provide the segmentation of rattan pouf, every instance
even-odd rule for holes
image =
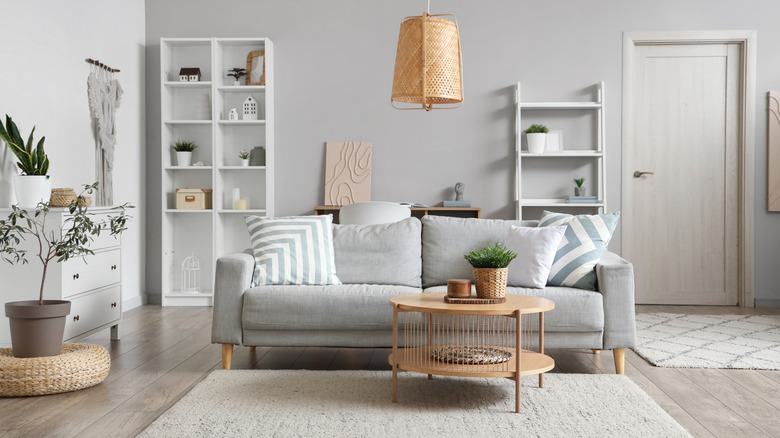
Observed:
[[[104,347],[98,345],[74,343],[63,343],[60,355],[47,357],[29,358],[14,358],[10,348],[0,349],[0,396],[6,397],[27,396],[54,394],[79,390],[93,386],[101,382],[108,375],[110,368],[110,355]]]

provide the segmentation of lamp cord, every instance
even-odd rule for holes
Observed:
[[[430,0],[428,0],[427,3],[427,13],[430,14]]]

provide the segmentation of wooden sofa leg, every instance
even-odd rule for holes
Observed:
[[[228,371],[231,367],[232,357],[234,345],[232,344],[222,344],[222,368]]]
[[[619,374],[625,374],[625,348],[613,348],[613,354],[615,363],[616,373]]]
[[[594,355],[596,355],[600,354],[601,350],[597,349],[593,349],[592,351]]]

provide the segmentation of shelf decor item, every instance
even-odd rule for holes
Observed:
[[[549,131],[546,126],[539,124],[533,124],[525,130],[526,136],[527,134],[528,149],[530,153],[544,153],[546,145],[547,135]]]
[[[517,257],[516,253],[508,249],[503,244],[496,242],[492,247],[488,241],[484,247],[464,255],[465,258],[473,268],[477,296],[480,298],[502,298],[506,296],[506,290],[508,275],[508,266],[513,259]]]
[[[243,103],[243,120],[258,120],[258,105],[256,101],[253,96],[248,96]]]
[[[183,210],[208,210],[212,208],[212,189],[202,189],[196,188],[194,189],[186,188],[176,189],[176,209]]]
[[[200,68],[195,68],[189,67],[191,68],[181,68],[179,74],[179,82],[198,82],[201,80],[202,76]]]
[[[460,107],[463,101],[463,84],[461,51],[457,19],[449,14],[431,15],[426,12],[419,16],[408,16],[402,21],[399,34],[393,82],[391,98],[391,105],[397,109],[423,109],[427,111],[434,109],[450,109]],[[409,106],[395,106],[399,102],[415,105]]]
[[[182,270],[181,287],[181,291],[184,293],[191,293],[196,294],[201,292],[200,285],[200,263],[198,258],[193,253],[191,256],[187,257],[183,260],[181,270]]]
[[[250,152],[250,166],[266,166],[266,153],[265,148],[261,146],[257,146],[252,148]]]
[[[235,121],[239,120],[239,116],[236,108],[231,108],[228,115],[228,120]]]
[[[247,56],[247,65],[246,69],[248,73],[246,77],[246,85],[265,85],[265,50],[257,50],[250,52]]]
[[[576,178],[573,180],[576,185],[574,189],[575,196],[582,197],[586,196],[586,188],[582,186],[585,180],[584,176],[579,178]]]
[[[193,152],[198,146],[194,142],[185,140],[179,140],[174,143],[171,147],[176,153],[177,161],[177,165],[186,167],[191,165]]]
[[[238,156],[241,160],[241,166],[244,167],[248,167],[250,164],[250,154],[248,150],[246,149],[242,149],[241,151],[240,149]]]
[[[21,170],[22,174],[15,177],[14,186],[18,205],[23,208],[35,208],[38,204],[47,202],[51,192],[51,180],[48,174],[49,160],[44,150],[45,136],[41,138],[37,145],[33,146],[34,141],[33,136],[35,129],[34,126],[25,145],[17,126],[10,116],[6,115],[5,127],[0,120],[0,138],[18,159],[17,167]]]
[[[10,331],[14,357],[33,357],[54,356],[60,354],[65,324],[65,318],[70,312],[71,302],[64,300],[44,300],[44,286],[51,262],[64,262],[70,259],[95,254],[88,246],[102,232],[116,236],[125,231],[127,222],[130,218],[125,211],[133,206],[126,204],[112,208],[111,213],[105,219],[97,220],[80,203],[84,193],[91,193],[96,190],[98,182],[86,186],[76,202],[69,207],[70,216],[53,229],[46,226],[46,219],[50,209],[49,203],[39,203],[34,211],[28,211],[15,206],[6,220],[0,220],[0,257],[10,264],[27,263],[27,252],[21,243],[29,238],[38,243],[37,259],[43,264],[38,300],[14,301],[5,303],[5,312],[10,321]]]
[[[246,70],[247,69],[234,67],[226,75],[234,78],[234,84],[232,84],[236,86],[240,85],[239,79],[244,76],[246,76]]]

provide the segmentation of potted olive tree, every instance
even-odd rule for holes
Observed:
[[[546,145],[547,134],[549,131],[545,125],[537,124],[532,124],[525,132],[527,137],[528,149],[530,153],[544,153]]]
[[[508,265],[518,255],[497,241],[492,247],[488,241],[483,248],[472,251],[464,256],[473,268],[476,292],[479,298],[503,298],[506,294],[506,290],[508,274]]]
[[[40,202],[48,202],[51,192],[51,180],[48,174],[49,166],[49,160],[44,151],[44,145],[45,137],[42,137],[35,147],[33,135],[35,130],[34,126],[25,144],[21,136],[18,128],[10,116],[6,115],[5,127],[0,120],[0,138],[14,154],[18,160],[17,165],[23,174],[15,176],[14,187],[18,204],[23,208],[33,208]]]
[[[97,182],[85,186],[84,190],[68,208],[69,214],[61,225],[53,225],[45,223],[51,207],[45,202],[39,203],[34,211],[22,209],[15,205],[7,218],[0,221],[0,258],[11,264],[28,263],[28,247],[37,248],[36,258],[41,262],[43,268],[40,280],[40,291],[36,300],[9,302],[5,304],[5,312],[10,321],[12,348],[15,357],[31,357],[54,356],[60,353],[66,317],[70,312],[70,301],[60,300],[44,300],[43,294],[48,269],[52,261],[56,263],[93,254],[89,247],[90,242],[97,236],[106,232],[116,236],[125,231],[127,222],[130,218],[125,209],[134,207],[128,204],[112,208],[106,219],[95,221],[84,205],[84,193],[91,193],[99,186]],[[23,242],[29,238],[32,242],[27,245]]]

